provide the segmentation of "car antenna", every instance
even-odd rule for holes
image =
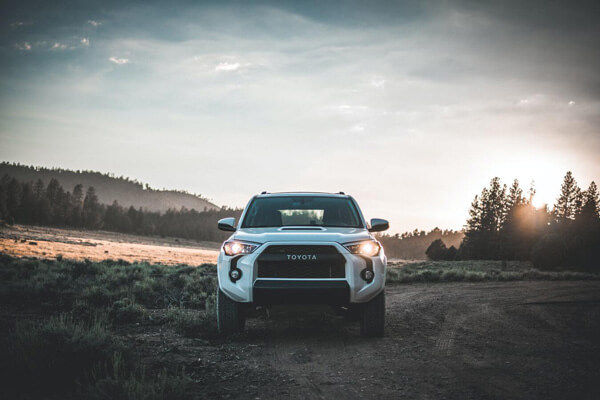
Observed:
[[[338,194],[343,195],[344,195],[346,194],[342,191],[341,191],[339,192],[338,193]]]
[[[261,195],[269,193],[267,191],[263,191],[262,190]]]

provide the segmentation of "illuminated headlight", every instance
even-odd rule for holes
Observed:
[[[228,240],[223,245],[223,249],[226,255],[231,256],[249,254],[253,252],[259,245],[251,243],[234,240]]]
[[[354,254],[358,254],[370,257],[372,257],[378,254],[381,248],[378,242],[374,240],[368,240],[363,242],[348,244],[344,245],[350,252]]]

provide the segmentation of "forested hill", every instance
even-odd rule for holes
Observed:
[[[123,177],[119,177],[92,171],[77,171],[27,166],[2,162],[0,166],[0,177],[6,174],[23,182],[34,182],[40,179],[47,185],[52,178],[58,179],[65,190],[72,192],[75,185],[82,184],[84,192],[91,186],[95,188],[100,203],[110,205],[116,200],[119,204],[127,207],[132,206],[136,208],[140,207],[149,211],[165,212],[169,209],[179,209],[183,207],[200,211],[220,209],[219,207],[200,196],[181,191],[165,190],[156,190],[148,187],[137,181]]]

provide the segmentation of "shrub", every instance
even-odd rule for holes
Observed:
[[[137,367],[132,370],[128,369],[120,353],[115,353],[110,364],[100,367],[95,375],[100,376],[92,384],[81,388],[80,392],[86,399],[108,399],[115,400],[146,399],[180,399],[184,397],[190,380],[186,375],[183,368],[179,374],[168,374],[164,369],[154,376],[148,376],[144,368]]]
[[[196,338],[203,337],[216,337],[217,333],[216,317],[214,306],[209,310],[203,313],[193,310],[174,308],[170,309],[167,318],[174,323],[176,330],[186,337]]]
[[[82,324],[65,315],[39,323],[17,323],[15,331],[10,335],[5,346],[2,346],[2,364],[1,379],[7,379],[3,384],[3,388],[12,388],[16,391],[44,395],[63,393],[75,389],[76,383],[89,379],[94,367],[101,363],[105,363],[112,359],[115,353],[121,352],[123,348],[100,323]]]
[[[92,306],[84,300],[78,300],[74,302],[69,314],[72,316],[73,320],[91,323],[96,322],[104,323],[108,321],[108,314],[107,309],[102,307],[98,308]]]
[[[113,303],[113,305],[109,313],[109,317],[111,321],[115,324],[124,324],[128,323],[137,322],[143,319],[146,315],[146,309],[142,306],[134,302],[127,298],[124,298]]]
[[[105,285],[96,284],[96,285],[83,289],[81,294],[81,298],[87,301],[91,305],[95,307],[102,307],[110,305],[114,300],[115,294],[110,291]]]

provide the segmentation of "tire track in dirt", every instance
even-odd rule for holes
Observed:
[[[362,395],[347,383],[347,374],[340,374],[340,361],[343,361],[346,350],[346,334],[339,320],[324,324],[335,331],[332,336],[317,328],[316,335],[308,329],[295,326],[298,321],[268,321],[266,325],[271,332],[266,339],[267,357],[272,368],[286,373],[295,385],[295,389],[289,395],[293,398],[303,398],[328,399],[339,397],[343,387],[343,397],[347,399],[363,399]],[[314,325],[316,321],[310,319],[303,321],[309,326]]]
[[[446,318],[441,328],[439,336],[436,341],[435,346],[437,350],[444,354],[448,356],[452,354],[457,329],[465,322],[467,318],[466,315],[458,314],[455,312],[451,312],[446,314]]]
[[[600,304],[596,302],[600,288],[600,282],[538,282],[420,284],[389,286],[387,290],[387,317],[385,337],[372,340],[361,338],[357,323],[344,322],[340,317],[296,315],[288,318],[274,313],[271,318],[250,321],[249,330],[252,341],[262,346],[264,350],[255,361],[266,369],[276,371],[286,378],[264,389],[275,398],[282,397],[294,399],[394,399],[399,398],[432,399],[440,398],[453,399],[503,398],[532,399],[590,398],[588,394],[600,389],[600,372],[595,368],[600,360],[600,345],[595,341],[600,333]]]

